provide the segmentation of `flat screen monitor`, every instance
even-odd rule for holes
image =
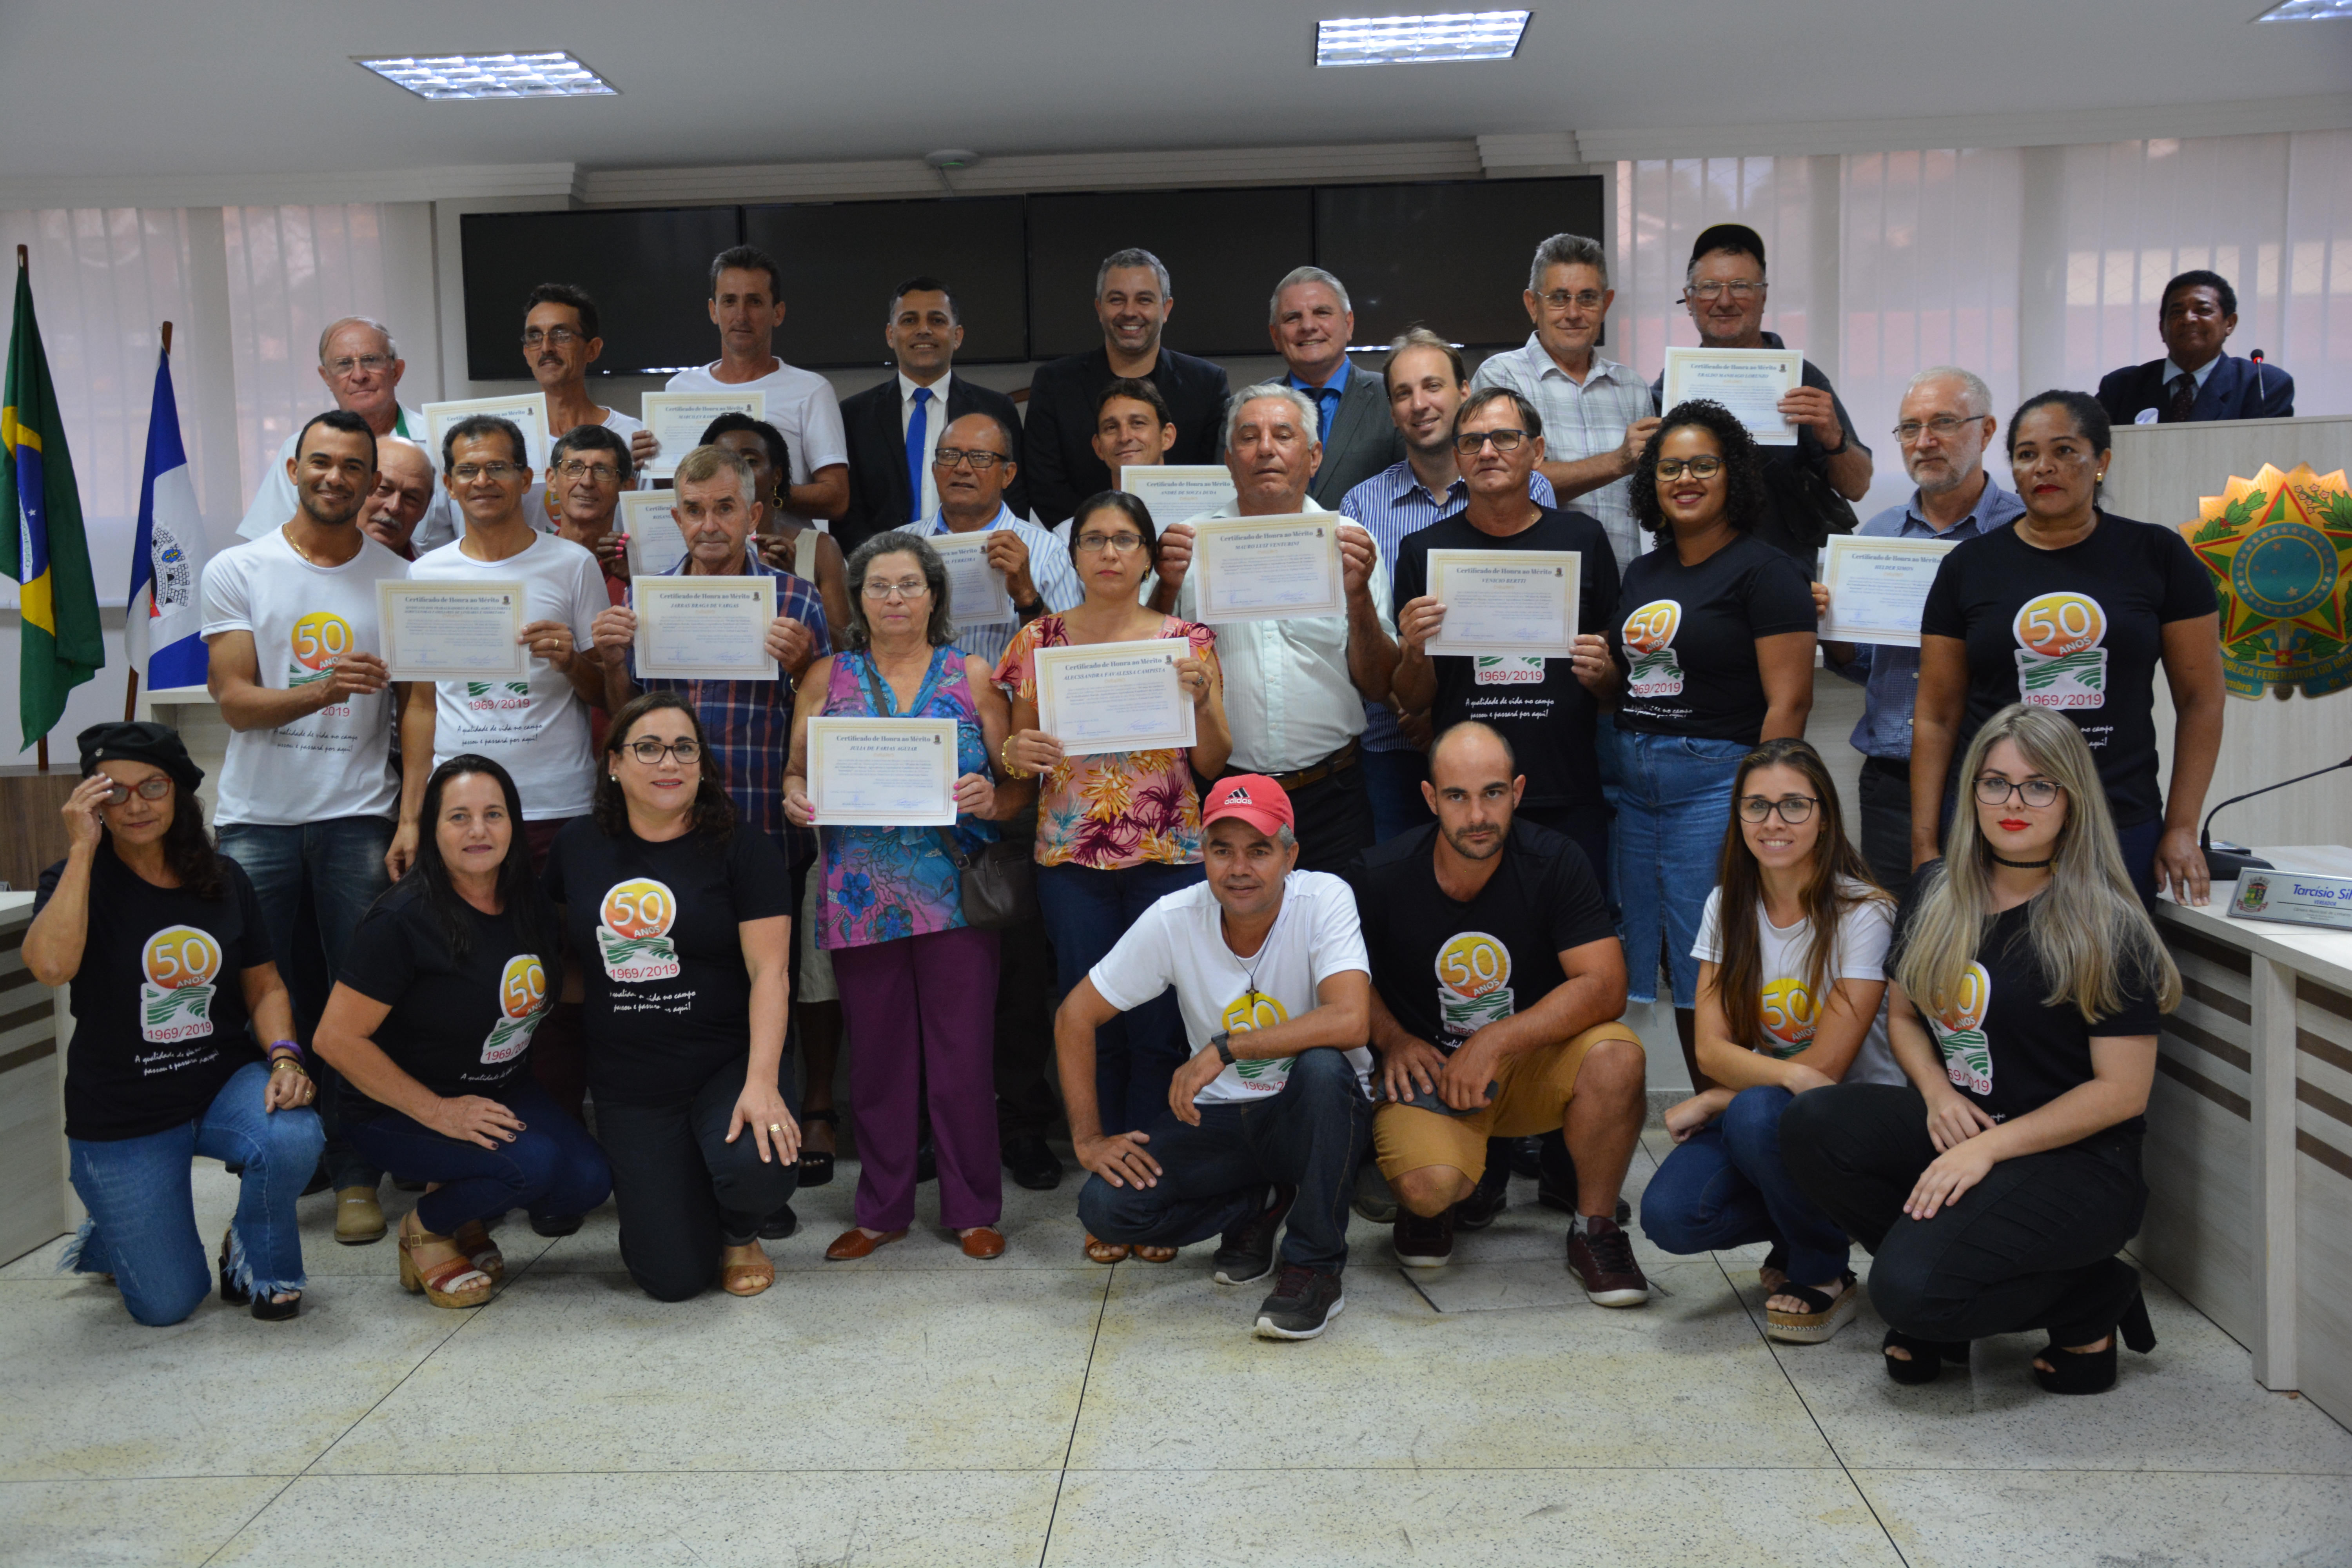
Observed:
[[[1597,175],[1562,178],[1320,186],[1314,190],[1317,260],[1347,285],[1355,314],[1354,342],[1359,345],[1384,344],[1416,321],[1466,347],[1501,347],[1523,342],[1531,328],[1521,300],[1533,252],[1545,237],[1566,231],[1602,238],[1602,182]]]
[[[1200,355],[1269,353],[1265,310],[1273,287],[1285,273],[1313,257],[1312,204],[1308,186],[1277,188],[1039,195],[1029,197],[1029,289],[1032,356],[1043,360],[1084,352],[1102,343],[1102,331],[1091,308],[1097,266],[1108,255],[1129,247],[1150,250],[1169,268],[1173,308],[1163,340],[1171,348]]]
[[[754,205],[744,210],[746,242],[770,252],[782,268],[786,317],[776,339],[776,353],[790,363],[812,368],[887,367],[891,362],[882,336],[891,289],[914,276],[937,276],[953,293],[966,334],[956,357],[963,363],[1019,362],[1028,357],[1024,199],[1016,196]]]
[[[520,342],[529,291],[541,282],[565,282],[583,288],[597,303],[604,347],[591,374],[648,374],[704,363],[718,356],[717,336],[706,314],[709,262],[718,252],[739,242],[740,208],[728,207],[462,215],[461,237],[468,378],[478,381],[512,381],[528,375]]]

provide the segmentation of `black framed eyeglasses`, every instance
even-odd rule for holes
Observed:
[[[1464,432],[1454,437],[1454,445],[1458,456],[1474,457],[1487,444],[1491,443],[1498,453],[1507,455],[1517,451],[1527,438],[1527,431],[1517,428],[1502,428],[1477,432]]]
[[[1976,779],[1973,790],[1976,800],[1982,805],[1998,807],[2008,804],[2013,797],[2021,798],[2026,805],[2032,808],[2044,808],[2055,803],[2062,792],[2062,786],[2053,780],[2038,777],[2014,782],[1996,774],[1984,774]]]
[[[951,469],[960,465],[968,466],[977,473],[986,473],[1003,462],[1009,460],[1002,455],[981,449],[961,449],[942,447],[934,451],[934,465],[942,469]]]
[[[1680,478],[1686,470],[1693,478],[1704,480],[1712,479],[1722,471],[1724,464],[1720,457],[1702,456],[1685,459],[1661,458],[1654,464],[1654,472],[1659,479],[1672,480]]]
[[[628,742],[625,749],[640,763],[649,766],[657,765],[667,753],[681,765],[690,765],[698,762],[702,748],[698,742],[688,737],[667,743],[649,737]]]
[[[1761,823],[1776,812],[1783,822],[1790,826],[1801,825],[1809,819],[1819,802],[1817,797],[1792,795],[1774,800],[1759,795],[1741,797],[1738,804],[1739,816],[1748,823]]]

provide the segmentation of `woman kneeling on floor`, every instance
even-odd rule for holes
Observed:
[[[2137,1272],[2114,1255],[2138,1230],[2147,1195],[2139,1163],[2159,1014],[2177,1005],[2182,984],[2126,873],[2092,754],[2074,724],[2044,708],[2013,704],[1991,716],[1969,749],[1959,782],[1969,796],[1950,822],[1944,858],[1924,864],[1902,912],[1888,965],[1890,1037],[1913,1088],[1849,1084],[1809,1093],[1789,1110],[1781,1132],[1787,1167],[1799,1184],[1874,1256],[1870,1291],[1890,1329],[1884,1345],[1888,1373],[1899,1383],[1927,1383],[1981,1336],[2043,1329],[2051,1340],[2033,1363],[2036,1381],[2056,1394],[2102,1393],[2116,1381],[2116,1333],[2141,1352],[2154,1345]]]
[[[520,835],[521,805],[514,781],[496,761],[464,753],[440,763],[423,789],[416,858],[402,879],[378,898],[361,921],[316,1035],[316,1048],[341,1075],[341,1127],[355,1150],[398,1179],[431,1184],[399,1231],[402,1283],[439,1307],[467,1308],[485,1303],[503,1274],[503,1259],[486,1226],[518,1205],[538,1217],[585,1214],[610,1194],[611,1175],[594,1140],[541,1087],[529,1068],[530,1043],[560,991],[562,946],[553,909],[534,881]]]
[[[1732,789],[1733,816],[1693,954],[1700,962],[1695,1043],[1699,1068],[1716,1085],[1666,1110],[1664,1122],[1677,1142],[1643,1194],[1643,1229],[1664,1249],[1682,1255],[1767,1241],[1772,1247],[1762,1267],[1769,1338],[1793,1342],[1825,1342],[1853,1315],[1857,1299],[1845,1232],[1790,1179],[1780,1154],[1782,1118],[1802,1096],[1841,1083],[1904,1084],[1889,1049],[1884,1016],[1884,959],[1894,928],[1894,907],[1845,836],[1836,788],[1820,755],[1801,739],[1768,740],[1743,760]]]
[[[74,984],[64,1096],[72,1184],[89,1215],[59,1269],[112,1277],[132,1318],[151,1327],[181,1322],[197,1308],[211,1284],[193,1210],[192,1156],[217,1158],[241,1173],[239,1205],[218,1258],[221,1296],[267,1321],[296,1317],[305,1279],[294,1205],[325,1143],[290,1013],[257,900],[243,869],[214,849],[194,793],[203,777],[174,731],[151,722],[93,725],[79,736],[82,781],[62,807],[70,843],[67,859],[46,869],[22,950],[26,967],[45,985]],[[265,1053],[247,1032],[248,1017],[269,1046]]]

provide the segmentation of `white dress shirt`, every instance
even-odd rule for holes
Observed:
[[[925,408],[926,425],[918,516],[933,519],[940,509],[933,467],[941,430],[948,422],[946,409],[952,373],[941,376],[929,389],[932,397]],[[919,385],[901,372],[896,376],[900,395],[900,426],[902,441],[911,426],[916,407],[914,395]],[[1019,455],[1016,450],[1012,457],[1017,463]]]

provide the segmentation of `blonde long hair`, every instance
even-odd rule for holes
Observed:
[[[1961,794],[1941,868],[1923,887],[1895,974],[1910,996],[1931,1011],[1959,993],[1966,972],[1999,916],[1990,909],[1992,853],[1978,825],[1973,789],[1993,745],[2013,741],[2033,771],[2061,785],[2067,815],[2053,848],[2052,882],[2028,904],[2027,936],[2042,969],[2053,982],[2044,1005],[2074,1005],[2088,1023],[2120,1010],[2126,983],[2152,986],[2162,1012],[2178,1007],[2181,979],[2132,885],[2118,847],[2103,784],[2086,743],[2073,722],[2041,708],[2017,702],[1996,712],[1975,735],[1959,774]]]

